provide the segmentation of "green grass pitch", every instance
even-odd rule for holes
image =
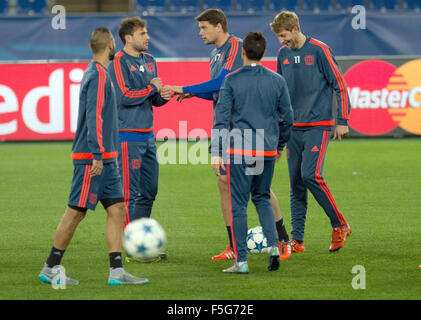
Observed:
[[[150,285],[143,286],[107,287],[108,257],[105,236],[105,212],[100,204],[95,212],[90,211],[79,227],[62,261],[68,275],[79,280],[81,285],[56,291],[49,285],[41,284],[37,277],[51,247],[56,227],[66,207],[73,169],[70,158],[71,142],[39,143],[4,143],[0,145],[0,213],[1,219],[0,248],[0,299],[103,299],[202,300],[259,299],[272,300],[301,299],[420,299],[421,293],[419,284],[421,277],[421,255],[418,248],[421,242],[421,165],[421,138],[405,139],[351,139],[330,143],[324,167],[324,175],[339,207],[352,228],[352,233],[344,248],[337,253],[328,253],[331,229],[328,219],[310,194],[305,240],[307,251],[281,263],[280,269],[276,272],[266,271],[266,255],[249,255],[250,272],[247,276],[222,274],[221,270],[231,265],[232,261],[212,262],[210,258],[224,249],[227,243],[227,237],[220,209],[216,180],[209,164],[168,164],[160,166],[159,191],[152,215],[166,229],[168,261],[152,264],[125,264],[126,269],[135,275],[150,278]],[[288,230],[290,230],[289,183],[285,156],[277,165],[272,187],[278,197]],[[365,289],[353,289],[353,277],[363,275],[351,271],[357,265],[365,268]],[[257,213],[250,202],[248,212],[249,228],[258,225]]]

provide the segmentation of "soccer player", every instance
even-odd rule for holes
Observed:
[[[153,128],[153,106],[162,106],[171,99],[171,91],[166,87],[162,87],[162,79],[158,78],[156,61],[153,56],[145,52],[148,48],[149,37],[146,22],[139,17],[124,18],[120,23],[118,34],[125,47],[116,56],[109,68],[110,74],[116,89],[119,124],[119,150],[118,161],[122,180],[124,197],[127,208],[127,214],[125,222],[125,226],[133,220],[151,216],[152,207],[158,190],[158,176],[159,172]],[[161,254],[160,258],[166,258],[165,254]],[[129,257],[125,258],[129,261],[134,261]]]
[[[90,48],[93,53],[93,58],[87,69],[81,82],[77,128],[71,155],[74,165],[74,174],[67,209],[57,228],[51,252],[39,276],[40,280],[45,283],[54,284],[54,280],[66,280],[62,284],[77,285],[78,281],[70,278],[63,274],[60,264],[64,253],[68,246],[78,225],[85,217],[88,209],[94,211],[99,200],[107,212],[106,237],[108,245],[110,264],[109,285],[142,284],[148,284],[148,279],[135,277],[124,270],[122,264],[121,251],[124,217],[126,212],[119,173],[117,166],[117,109],[114,90],[107,69],[109,61],[113,59],[115,51],[115,42],[113,36],[107,28],[98,28],[93,31],[90,38]]]
[[[277,70],[285,79],[288,86],[294,113],[294,124],[290,140],[287,146],[291,191],[291,202],[292,230],[291,235],[293,252],[304,252],[304,230],[307,207],[307,189],[311,192],[318,203],[322,207],[329,218],[332,228],[332,240],[328,251],[337,251],[344,246],[347,236],[351,234],[351,229],[338,208],[331,192],[322,175],[324,161],[329,138],[333,129],[333,139],[341,140],[349,131],[347,123],[350,110],[350,104],[345,82],[338,65],[329,47],[322,42],[311,37],[305,36],[300,30],[300,25],[298,17],[294,12],[282,11],[274,19],[270,25],[272,30],[277,36],[281,44],[277,60]],[[337,119],[335,124],[332,105],[334,92],[336,93],[337,107]]]
[[[260,32],[249,32],[244,39],[243,46],[241,50],[244,66],[228,75],[223,82],[215,112],[215,118],[211,142],[212,166],[215,172],[219,177],[221,168],[227,171],[227,175],[231,207],[230,212],[232,223],[232,233],[236,262],[233,266],[222,271],[226,273],[248,273],[247,256],[247,206],[250,195],[256,208],[263,231],[267,239],[269,257],[268,270],[273,271],[279,269],[279,256],[278,241],[273,210],[270,200],[270,190],[275,164],[275,159],[279,159],[282,150],[289,138],[292,126],[293,118],[288,89],[284,78],[259,64],[266,50],[266,40]],[[228,148],[228,159],[224,161],[224,151]]]
[[[228,33],[228,23],[225,15],[223,11],[219,9],[207,9],[195,18],[198,22],[200,32],[199,33],[205,44],[213,44],[215,47],[210,56],[210,70],[211,80],[206,82],[183,87],[177,86],[169,86],[175,93],[180,95],[177,99],[180,103],[185,98],[197,97],[208,100],[213,100],[213,106],[215,110],[222,82],[227,74],[241,67],[243,63],[241,55],[242,40]],[[218,187],[220,194],[221,208],[229,239],[229,244],[226,249],[220,254],[212,257],[212,260],[224,260],[235,259],[231,234],[230,207],[228,192],[228,183],[226,173],[223,169],[218,177]],[[280,241],[281,253],[281,259],[288,259],[291,254],[291,250],[288,233],[286,232],[278,201],[274,193],[271,190],[271,201],[275,216],[278,235]]]

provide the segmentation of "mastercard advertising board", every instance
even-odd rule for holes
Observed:
[[[344,75],[348,88],[351,105],[349,125],[351,129],[351,135],[386,136],[396,136],[421,135],[421,59],[397,61],[373,60],[359,61],[348,68]]]

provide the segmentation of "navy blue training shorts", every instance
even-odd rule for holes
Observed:
[[[91,177],[88,173],[92,166],[92,164],[80,165],[75,165],[68,205],[73,207],[86,208],[94,211],[99,200],[120,199],[122,200],[118,202],[123,202],[124,200],[120,175],[117,166],[115,162],[111,162],[109,163],[104,163],[101,175],[96,177]]]

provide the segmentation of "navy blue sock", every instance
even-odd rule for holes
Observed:
[[[110,264],[110,268],[122,268],[122,259],[121,252],[112,252],[110,253],[109,254]]]
[[[283,218],[280,219],[280,220],[276,222],[276,228],[278,235],[279,241],[281,241],[285,242],[289,241],[289,237],[284,225]]]
[[[232,239],[231,226],[226,226],[227,231],[229,239],[230,244],[230,248],[233,249],[233,243]]]
[[[51,268],[52,267],[58,265],[60,265],[65,250],[60,250],[56,248],[53,246],[49,256],[46,262],[47,266]]]

